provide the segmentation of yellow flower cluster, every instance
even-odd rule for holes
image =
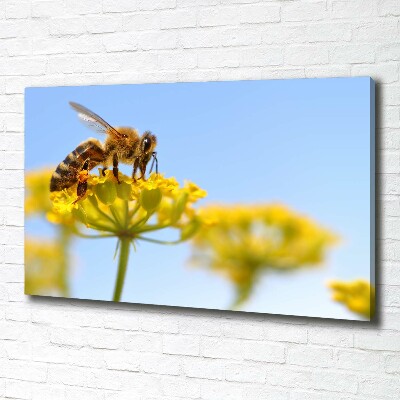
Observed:
[[[25,294],[64,296],[68,295],[66,256],[65,250],[62,244],[56,241],[43,239],[40,240],[28,238],[25,241]]]
[[[100,231],[110,233],[114,236],[146,240],[142,234],[170,227],[180,229],[180,240],[186,239],[195,232],[199,224],[198,219],[192,205],[198,200],[206,196],[206,192],[189,181],[181,188],[175,178],[166,178],[160,174],[152,174],[148,180],[134,180],[120,173],[119,176],[120,184],[118,184],[111,170],[105,171],[104,177],[99,171],[99,175],[88,175],[88,189],[86,195],[77,202],[76,185],[58,192],[54,192],[50,195],[53,205],[53,215],[52,220],[56,222],[56,216],[72,215],[79,221],[88,227]]]
[[[200,214],[203,224],[193,239],[194,247],[193,259],[197,264],[204,265],[226,277],[235,284],[237,291],[237,296],[234,306],[238,306],[247,299],[262,273],[268,270],[287,271],[318,265],[322,263],[328,246],[332,245],[337,241],[337,237],[329,231],[319,226],[307,217],[302,216],[279,204],[269,205],[219,205],[209,206],[201,209]]]
[[[332,280],[328,285],[333,291],[332,298],[336,301],[342,303],[347,306],[348,309],[357,314],[365,318],[369,319],[374,315],[375,295],[375,288],[366,280],[359,279],[353,281],[347,282],[336,280]]]
[[[25,212],[26,216],[45,213],[51,210],[52,206],[51,202],[49,198],[49,184],[52,173],[52,170],[48,169],[40,169],[42,170],[32,171],[25,175]]]
[[[53,205],[49,196],[49,191],[50,181],[53,169],[44,168],[39,170],[29,172],[25,176],[25,214],[27,217],[40,216],[46,216],[49,221],[72,227],[74,223],[74,220],[71,215],[66,214],[62,215],[53,213]]]

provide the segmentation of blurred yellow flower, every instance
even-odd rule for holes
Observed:
[[[310,267],[319,265],[323,262],[327,248],[337,242],[337,237],[329,231],[319,226],[309,218],[299,215],[283,205],[272,204],[270,205],[213,205],[200,209],[199,214],[200,218],[203,223],[193,239],[194,248],[193,253],[193,260],[196,264],[204,266],[223,275],[236,285],[237,292],[234,307],[241,305],[249,297],[254,286],[264,272],[271,270],[284,272],[298,269],[302,267]]]
[[[55,214],[52,209],[53,205],[50,199],[49,192],[49,184],[53,170],[48,168],[44,168],[37,170],[28,172],[25,176],[25,217],[46,216],[49,222],[61,224],[72,227],[74,222],[70,215],[63,215],[63,216]]]
[[[67,268],[67,257],[64,246],[58,241],[54,241],[45,239],[39,240],[30,238],[26,238],[25,243],[25,294],[36,294],[58,296],[68,296]]]
[[[345,305],[351,311],[365,318],[369,319],[374,315],[375,295],[375,288],[367,281],[362,279],[358,279],[353,281],[348,282],[336,280],[333,280],[328,283],[329,288],[333,289],[332,299]]]
[[[37,218],[45,220],[47,218],[51,222],[57,222],[57,226],[55,230],[55,234],[53,238],[47,238],[35,239],[27,237],[25,241],[25,293],[30,294],[56,295],[65,296],[68,294],[68,279],[69,259],[68,254],[71,235],[74,228],[71,216],[65,216],[61,218],[52,212],[52,204],[49,197],[49,184],[53,169],[43,168],[33,171],[27,172],[25,176],[25,215],[26,219]]]
[[[53,170],[46,168],[30,172],[25,175],[25,212],[26,216],[29,216],[37,214],[44,214],[51,210],[52,206],[51,202],[49,198],[49,183]]]

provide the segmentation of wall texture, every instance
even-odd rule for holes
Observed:
[[[20,399],[231,399],[313,400],[400,399],[400,93],[399,72],[400,50],[400,0],[257,1],[253,0],[45,0],[0,0],[0,366],[0,397]],[[374,324],[284,317],[240,314],[27,297],[23,295],[23,227],[24,87],[32,86],[251,79],[266,79],[371,75],[377,82],[377,193],[378,215],[377,250],[379,318]]]

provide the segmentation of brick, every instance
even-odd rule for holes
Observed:
[[[229,322],[222,325],[222,331],[224,336],[229,338],[248,339],[258,340],[263,338],[264,332],[262,324],[254,325],[256,324],[242,323],[238,322],[232,323],[234,322]]]
[[[105,328],[109,328],[114,330],[118,330],[137,331],[140,326],[140,320],[139,316],[136,312],[132,312],[119,310],[113,310],[113,313],[106,313],[104,324]]]
[[[119,30],[122,24],[122,18],[117,15],[110,16],[104,15],[99,16],[94,14],[93,16],[89,16],[85,18],[85,24],[86,30],[90,33],[99,33],[97,34],[106,33],[110,33],[115,32]],[[84,4],[86,3],[81,3]]]
[[[145,314],[140,317],[140,326],[142,331],[153,332],[174,333],[178,333],[179,329],[179,325],[178,320],[174,319],[174,316],[170,315],[163,316],[159,314],[155,315],[145,315]]]
[[[215,358],[240,359],[238,360],[243,359],[243,348],[240,340],[223,339],[207,337],[202,339],[201,349],[201,353],[204,357]]]
[[[117,331],[105,329],[102,330],[98,329],[96,330],[92,330],[91,332],[86,330],[88,341],[89,346],[93,348],[104,349],[115,349],[122,348],[124,343],[124,333],[120,331]]]
[[[397,354],[393,355],[388,355],[385,360],[385,371],[390,374],[395,374],[400,373],[400,354]]]
[[[344,63],[373,63],[375,60],[375,56],[376,50],[373,45],[369,44],[345,44],[347,45],[334,46],[330,52],[330,59],[333,63],[337,64]]]
[[[123,15],[123,19],[122,26],[124,31],[136,31],[134,32],[145,30],[158,30],[160,27],[160,17],[159,13],[155,12],[150,12],[148,13],[137,13],[133,14]],[[115,17],[114,15],[110,20],[114,21]],[[101,31],[101,26],[99,26],[99,31]]]
[[[400,16],[400,6],[398,1],[394,0],[380,0],[378,3],[378,14],[381,16]]]
[[[202,399],[209,400],[214,400],[227,399],[236,400],[243,399],[243,394],[242,396],[244,390],[243,383],[229,382],[205,381],[202,385],[201,389]]]
[[[333,18],[337,19],[342,18],[351,19],[357,16],[360,18],[373,16],[376,8],[375,4],[375,0],[353,0],[349,2],[345,0],[332,0],[332,14]]]
[[[139,358],[140,362],[140,368],[143,372],[152,374],[171,375],[180,375],[181,371],[181,363],[180,358],[168,355],[160,354],[140,354]]]
[[[289,400],[290,395],[288,391],[280,390],[275,388],[271,386],[262,385],[258,385],[252,384],[253,385],[243,388],[243,399],[250,400],[255,400],[259,399],[268,400]]]
[[[326,46],[308,46],[298,46],[288,47],[285,52],[284,59],[285,65],[303,65],[324,64],[328,63],[329,57],[329,52]]]
[[[397,151],[390,150],[386,150],[381,152],[381,167],[378,172],[387,173],[399,173],[400,171],[400,156]]]
[[[176,10],[172,11],[167,11],[162,13],[160,17],[160,28],[165,29],[184,28],[195,27],[197,22],[197,17],[195,12],[191,10]]]
[[[382,357],[379,353],[375,353],[366,351],[350,350],[340,350],[337,354],[336,367],[341,369],[363,371],[368,371],[375,372],[379,370],[382,364]]]
[[[268,4],[258,3],[254,4],[245,5],[240,7],[239,20],[242,23],[257,23],[261,24],[279,22],[280,20],[280,5]]]
[[[159,65],[161,69],[182,69],[195,68],[197,65],[197,54],[186,51],[183,53],[178,53],[177,54],[175,50],[173,53],[163,53],[159,55]]]
[[[373,79],[383,83],[391,83],[397,81],[399,76],[398,65],[395,63],[390,63],[386,64],[382,64],[378,66],[374,65],[354,65],[352,68],[352,75],[357,76],[369,76]]]
[[[200,384],[196,381],[189,378],[183,379],[179,377],[165,377],[161,382],[161,389],[163,394],[169,398],[173,396],[186,398],[198,398],[200,395]]]
[[[104,358],[102,352],[96,349],[86,348],[68,348],[68,364],[81,367],[88,367],[94,369],[103,368],[104,364]]]
[[[75,387],[70,387],[68,386],[64,389],[65,391],[64,395],[66,400],[82,399],[89,400],[94,400],[98,399],[99,393],[100,392],[96,389],[91,389]]]
[[[125,340],[125,344],[124,346],[126,350],[134,350],[139,349],[144,352],[161,352],[162,348],[162,336],[158,334],[144,333],[130,333],[126,335]]]
[[[353,34],[353,39],[357,42],[368,42],[366,43],[374,42],[375,44],[382,43],[397,43],[398,33],[397,23],[393,21],[378,21],[376,22],[364,22],[355,28]]]
[[[277,363],[284,363],[286,358],[285,353],[285,345],[258,341],[247,341],[243,343],[243,358],[247,360],[268,362]]]
[[[385,286],[387,287],[383,287],[382,294],[383,299],[382,302],[384,306],[393,307],[400,307],[400,287],[398,286]]]
[[[386,398],[393,399],[399,398],[400,390],[400,383],[399,379],[395,378],[387,378],[376,376],[372,376],[374,377],[360,378],[359,389],[360,394],[372,396],[380,396],[381,394],[385,394]]]
[[[400,44],[396,43],[392,44],[389,44],[384,46],[380,46],[377,53],[377,61],[381,62],[392,61],[396,61],[400,60]]]
[[[292,22],[315,21],[326,19],[328,15],[327,4],[323,1],[318,1],[316,2],[290,2],[283,4],[282,11],[282,20]]]
[[[308,346],[301,346],[297,345],[288,349],[288,362],[291,364],[303,366],[322,367],[322,368],[333,367],[334,363],[333,357],[333,353],[332,349]]]
[[[307,25],[305,34],[305,38],[307,42],[349,42],[352,38],[352,26],[347,23],[319,23],[311,24],[311,23]]]
[[[304,389],[325,390],[332,392],[347,393],[356,393],[358,388],[358,382],[357,375],[353,375],[334,371],[328,368],[324,370],[310,370],[296,369],[279,366],[279,367],[275,365],[267,370],[267,383],[280,386],[287,387]]]
[[[125,371],[140,371],[140,362],[137,354],[138,353],[124,350],[122,351],[108,351],[104,353],[104,361],[107,369]]]
[[[214,336],[220,336],[222,332],[222,328],[218,320],[210,320],[206,318],[196,317],[190,317],[182,316],[179,320],[179,332],[182,334],[189,335]]]
[[[29,1],[17,1],[13,0],[15,1],[7,1],[6,3],[5,14],[7,19],[24,19],[29,17],[30,15],[31,5]]]
[[[147,31],[135,34],[139,48],[143,50],[166,49],[174,49],[177,47],[178,39],[178,34],[173,31]]]
[[[45,18],[52,17],[55,15],[62,15],[65,11],[65,2],[60,0],[46,0],[44,1],[36,1],[32,3],[31,12],[31,16],[35,18]]]
[[[240,23],[240,16],[241,10],[237,7],[212,7],[208,8],[201,8],[198,13],[197,18],[197,22],[198,26],[203,27],[221,26],[230,25],[235,25]]]
[[[400,351],[400,334],[396,333],[377,333],[370,332],[366,333],[355,333],[355,347],[362,349],[369,350],[392,351]]]
[[[309,342],[312,344],[324,345],[328,345],[338,347],[353,347],[353,334],[351,331],[347,331],[329,328],[314,328],[310,329],[308,333],[309,337]]]
[[[176,8],[176,0],[157,0],[150,2],[146,0],[139,0],[138,8],[141,10],[156,10],[154,11],[160,10],[171,9]]]
[[[47,381],[52,384],[60,384],[77,386],[81,386],[85,387],[87,384],[87,374],[84,369],[79,368],[71,366],[65,366],[53,364],[49,364],[48,369],[48,374]]]
[[[52,400],[56,399],[63,400],[65,399],[65,389],[64,385],[61,385],[45,383],[43,384],[36,384],[32,385],[32,400]]]
[[[47,378],[47,365],[40,363],[30,361],[14,360],[1,360],[2,368],[0,371],[0,377],[5,377],[5,378],[30,382],[45,382]]]
[[[205,49],[198,52],[198,68],[207,68],[230,67],[235,67],[239,66],[240,62],[240,56],[237,52],[230,49],[217,50],[211,49],[209,50]]]
[[[51,35],[74,35],[81,34],[86,32],[86,28],[82,18],[72,18],[70,17],[66,18],[58,17],[56,18],[52,18],[49,26],[49,30]]]
[[[102,12],[102,3],[96,0],[88,0],[84,2],[82,2],[78,0],[67,0],[66,4],[67,6],[67,10],[69,10],[74,14],[79,14],[83,15],[90,14],[97,14]]]
[[[121,13],[135,11],[139,9],[137,1],[127,0],[121,0],[117,3],[113,0],[103,0],[103,12],[106,13]]]
[[[103,40],[104,46],[107,52],[116,52],[133,51],[138,48],[138,40],[136,34],[128,33],[115,33],[104,36]]]
[[[239,382],[246,383],[244,382],[253,383],[264,383],[266,378],[266,372],[263,368],[258,365],[252,365],[244,363],[234,363],[228,364],[225,368],[225,379],[228,381]]]
[[[258,47],[253,49],[248,49],[241,51],[241,56],[240,65],[247,66],[256,66],[261,67],[271,65],[283,65],[283,50],[278,47],[273,47],[269,46],[268,48],[262,48]]]
[[[223,380],[225,375],[225,367],[223,362],[219,360],[193,358],[189,358],[184,362],[183,367],[184,374],[189,377],[196,378],[216,380]]]
[[[30,382],[28,382],[20,380],[13,380],[9,379],[11,380],[7,380],[5,393],[7,398],[24,399],[31,399],[31,386]]]
[[[390,261],[384,264],[386,268],[382,272],[381,283],[388,285],[400,285],[400,265],[396,263],[398,256],[400,252],[400,245],[399,241],[390,240],[388,244],[386,244],[385,249],[389,254],[383,259],[390,259],[396,261]]]
[[[163,340],[163,353],[170,354],[195,355],[199,355],[200,349],[200,342],[199,338],[194,336],[190,337],[189,336],[169,335],[164,335]]]
[[[83,329],[69,328],[56,328],[51,330],[51,343],[59,345],[81,347],[87,345],[88,341],[87,335]]]

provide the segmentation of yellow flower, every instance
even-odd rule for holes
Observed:
[[[52,206],[51,202],[49,198],[49,185],[52,173],[52,169],[45,168],[40,170],[29,172],[25,175],[25,215],[30,216],[36,214],[44,214],[51,210]]]
[[[50,181],[53,170],[48,168],[45,168],[28,172],[25,176],[25,214],[27,217],[40,216],[46,216],[49,222],[60,224],[71,227],[71,229],[74,222],[70,215],[66,214],[55,214],[53,211],[53,205],[49,195],[49,191]]]
[[[117,278],[115,286],[113,300],[120,301],[129,256],[130,244],[138,240],[161,244],[175,244],[185,241],[194,235],[198,229],[200,225],[196,210],[191,206],[201,198],[206,196],[206,192],[188,181],[182,188],[175,178],[167,178],[160,174],[153,174],[146,180],[134,180],[120,173],[118,183],[112,172],[107,170],[103,176],[99,168],[99,175],[87,175],[84,180],[88,183],[88,190],[82,198],[77,198],[77,184],[61,191],[51,193],[50,197],[53,205],[52,212],[49,217],[53,221],[62,220],[68,216],[77,222],[73,232],[78,236],[95,238],[108,237],[118,237],[119,260]],[[146,235],[166,228],[173,228],[178,231],[178,237],[170,241],[163,241],[152,238]],[[80,225],[100,232],[100,235],[89,235],[81,231]]]
[[[27,238],[25,241],[25,294],[63,296],[68,295],[66,251],[62,244],[58,241],[54,241],[46,239],[36,240],[38,239]]]
[[[175,178],[166,178],[160,174],[152,174],[148,180],[134,180],[120,173],[119,178],[121,184],[117,183],[112,171],[108,170],[102,175],[99,169],[99,175],[88,175],[88,189],[86,195],[77,202],[76,185],[58,192],[53,192],[50,196],[53,206],[53,214],[60,215],[72,214],[77,220],[88,227],[99,231],[111,233],[116,236],[126,236],[132,239],[139,239],[148,240],[142,234],[170,227],[177,228],[180,232],[197,218],[191,206],[199,199],[206,196],[206,192],[189,182],[181,188]]]
[[[358,279],[353,281],[348,282],[336,280],[333,280],[328,283],[329,288],[333,289],[332,299],[347,306],[348,309],[357,314],[365,318],[370,319],[374,314],[375,294],[375,290],[368,281],[362,279]]]
[[[239,305],[247,299],[262,273],[269,270],[282,271],[282,272],[320,265],[324,259],[327,248],[337,242],[337,237],[329,231],[319,226],[310,219],[294,212],[285,206],[277,204],[262,205],[213,205],[200,209],[199,214],[202,224],[193,240],[194,247],[193,260],[197,263],[221,274],[233,282],[237,290],[235,306]]]

